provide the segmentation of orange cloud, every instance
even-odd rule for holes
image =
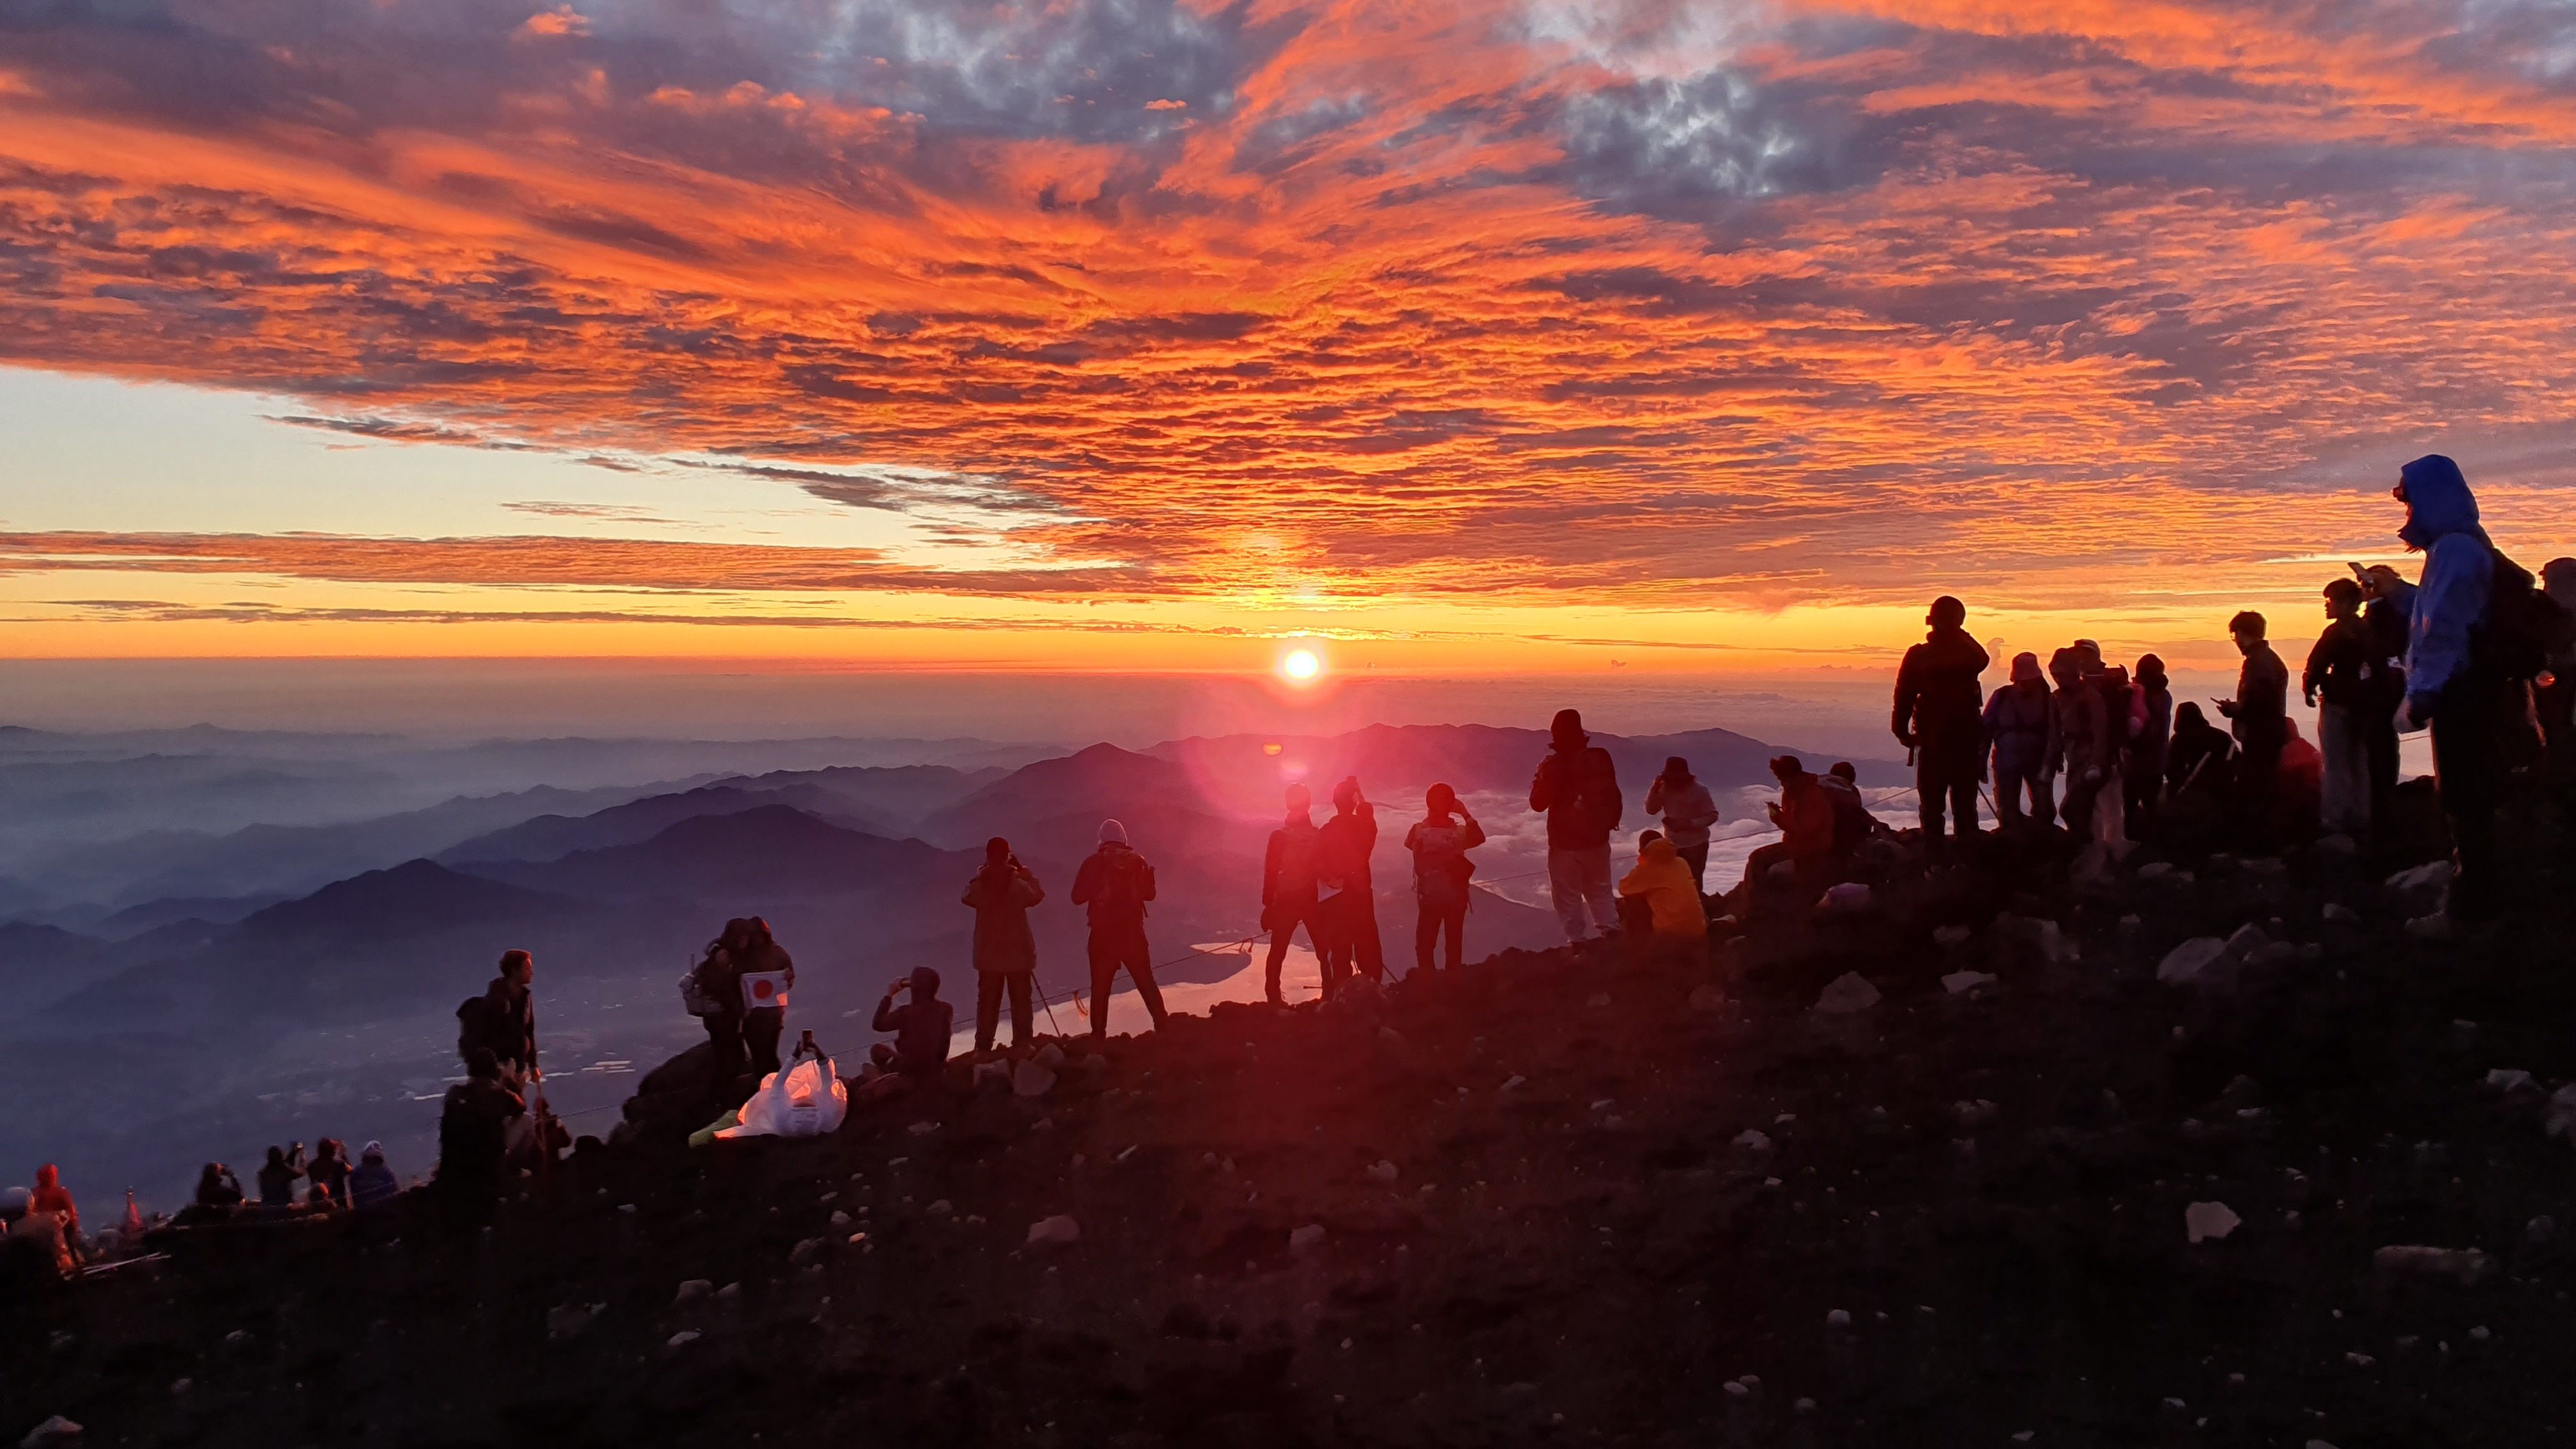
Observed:
[[[580,46],[520,45],[460,22],[433,47],[387,28],[297,37],[289,60],[227,33],[42,31],[28,63],[48,89],[0,88],[0,360],[290,394],[349,426],[533,446],[912,469],[985,480],[1027,506],[1011,540],[1054,568],[960,575],[821,550],[719,554],[538,539],[88,541],[119,567],[550,586],[900,588],[995,596],[1093,589],[1221,607],[1495,598],[1753,609],[1909,599],[1945,569],[2036,609],[2120,597],[2141,567],[2237,567],[2385,536],[2380,482],[2400,458],[2442,443],[2485,479],[2536,488],[2568,482],[2576,214],[2560,155],[2576,117],[2540,8],[2388,6],[2320,26],[2303,11],[2015,0],[1809,7],[1431,5],[1390,1],[1001,6],[980,21],[931,5],[869,0],[845,30],[787,11],[702,29],[693,7],[641,5],[597,27],[561,6],[516,27]],[[20,539],[13,568],[85,569],[67,542]]]

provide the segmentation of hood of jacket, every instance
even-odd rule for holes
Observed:
[[[2457,464],[2445,455],[2424,455],[2404,465],[2401,471],[2409,517],[2399,531],[2400,539],[2418,550],[2429,550],[2438,539],[2459,533],[2470,533],[2485,541],[2477,503]]]
[[[1667,837],[1659,837],[1641,846],[1640,861],[1647,864],[1660,865],[1668,861],[1678,863],[1679,859],[1677,849]]]

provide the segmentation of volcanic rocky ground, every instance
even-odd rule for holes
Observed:
[[[91,1443],[965,1444],[2538,1445],[2576,1443],[2570,1140],[2549,1134],[2549,1089],[2576,1075],[2576,950],[2546,906],[2482,942],[2426,944],[2398,929],[2410,904],[2349,855],[2300,851],[2284,861],[2131,862],[2116,882],[2078,891],[2054,871],[1893,878],[1862,916],[1766,927],[1689,967],[1602,948],[1499,956],[1455,980],[1401,983],[1381,1003],[1220,1010],[1071,1057],[1044,1097],[968,1080],[861,1110],[832,1138],[685,1147],[678,1134],[709,1116],[686,1057],[649,1079],[617,1144],[586,1143],[550,1188],[505,1206],[489,1234],[448,1234],[425,1203],[373,1221],[177,1236],[169,1262],[94,1279],[7,1316],[0,1442],[60,1413]],[[2157,980],[2177,944],[2256,926],[2186,983]],[[1848,1013],[1819,1009],[1852,993],[1855,970],[1884,996]],[[1070,1217],[1073,1242],[1032,1242],[1032,1225]],[[2234,1226],[2191,1242],[2190,1221]]]

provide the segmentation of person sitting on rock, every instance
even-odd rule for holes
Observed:
[[[440,1153],[435,1180],[452,1213],[467,1221],[480,1215],[499,1193],[505,1172],[510,1124],[526,1112],[523,1098],[503,1082],[500,1064],[490,1051],[478,1049],[470,1060],[468,1081],[450,1087],[443,1101],[440,1125]]]
[[[1756,848],[1747,858],[1744,885],[1747,910],[1759,896],[1761,884],[1776,865],[1791,865],[1799,890],[1820,889],[1831,869],[1835,830],[1833,805],[1815,775],[1805,770],[1798,756],[1785,755],[1772,760],[1770,769],[1783,788],[1781,801],[1765,806],[1770,819],[1783,831],[1782,840]]]
[[[1657,950],[1678,946],[1706,946],[1707,920],[1696,877],[1670,841],[1652,830],[1641,834],[1638,862],[1616,887],[1622,899],[1642,899],[1648,907],[1647,938]]]
[[[0,1194],[0,1226],[5,1226],[5,1238],[0,1240],[0,1293],[24,1285],[57,1282],[70,1276],[76,1267],[69,1234],[59,1213],[34,1210],[31,1205],[35,1194],[25,1187],[13,1187]]]
[[[895,1035],[895,1042],[871,1045],[870,1060],[883,1072],[922,1082],[935,1081],[943,1070],[953,1033],[954,1014],[951,1005],[939,998],[940,976],[930,967],[920,967],[891,983],[875,1012],[871,1030]],[[908,992],[911,999],[900,1007],[894,1003],[897,996]]]
[[[360,1162],[349,1179],[349,1204],[357,1210],[371,1210],[391,1203],[402,1192],[400,1182],[387,1164],[384,1148],[380,1142],[368,1141],[362,1150]]]
[[[200,1211],[200,1216],[227,1217],[242,1206],[246,1197],[243,1187],[233,1170],[223,1163],[210,1162],[205,1164],[194,1194],[192,1206]]]
[[[292,1152],[272,1144],[267,1150],[266,1161],[257,1174],[262,1207],[272,1212],[283,1212],[294,1204],[296,1181],[305,1175],[306,1160],[303,1144],[295,1143]],[[474,1056],[468,1053],[469,1070]]]

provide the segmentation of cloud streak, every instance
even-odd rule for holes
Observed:
[[[2437,443],[2533,490],[2573,482],[2563,454],[2512,441],[2567,433],[2576,373],[2576,27],[2546,3],[2091,4],[2003,0],[1764,5],[1083,0],[1062,3],[529,4],[242,0],[154,9],[55,7],[13,23],[0,73],[0,361],[299,396],[294,422],[374,440],[673,459],[788,483],[832,504],[911,515],[1058,567],[950,573],[846,551],[531,539],[15,538],[9,568],[134,568],[547,587],[922,589],[973,597],[1099,591],[1173,601],[1561,598],[1747,607],[1910,597],[1947,569],[2039,606],[2092,599],[2137,568],[2345,548],[2388,527],[2373,486],[2403,457]]]

